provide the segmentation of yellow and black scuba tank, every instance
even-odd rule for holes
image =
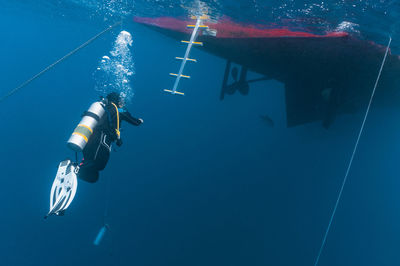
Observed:
[[[102,101],[98,101],[93,103],[88,110],[84,114],[80,122],[72,134],[67,143],[68,147],[77,152],[81,152],[84,149],[92,134],[94,129],[101,119],[106,111],[105,109],[105,105]]]

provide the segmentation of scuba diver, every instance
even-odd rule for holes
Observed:
[[[77,177],[82,180],[92,183],[97,181],[99,177],[99,171],[103,171],[109,159],[112,145],[114,141],[119,148],[122,144],[122,140],[120,136],[120,125],[123,120],[133,125],[138,126],[144,123],[142,119],[135,118],[124,108],[125,104],[124,100],[119,93],[112,92],[98,102],[93,103],[90,109],[83,114],[83,118],[68,142],[68,146],[76,151],[82,150],[83,158],[77,169]],[[87,120],[95,121],[95,123],[89,123],[84,121]]]
[[[67,159],[60,162],[51,190],[50,197],[50,208],[48,213],[45,218],[52,215],[64,215],[65,211],[71,203],[75,196],[78,182],[77,178],[81,179],[87,182],[93,183],[97,181],[99,177],[99,172],[104,169],[109,159],[112,143],[115,142],[119,146],[123,145],[120,135],[120,123],[124,121],[137,126],[143,123],[143,120],[135,118],[124,108],[125,102],[119,93],[113,92],[100,100],[93,103],[87,111],[83,114],[80,122],[69,139],[66,145],[77,153],[82,152],[83,158],[80,164]]]

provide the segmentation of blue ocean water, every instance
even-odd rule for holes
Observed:
[[[238,21],[262,23],[299,23],[298,27],[317,33],[347,25],[347,30],[359,38],[385,45],[390,34],[393,38],[392,53],[399,51],[399,36],[396,21],[400,13],[398,3],[391,1],[315,1],[304,3],[300,1],[242,1],[31,1],[0,1],[2,69],[0,94],[3,95],[106,27],[121,19],[123,23],[22,89],[0,104],[1,137],[3,141],[0,155],[2,168],[0,265],[223,265],[313,265],[335,202],[363,117],[363,111],[338,117],[330,129],[326,130],[317,122],[290,128],[286,127],[284,85],[274,80],[252,84],[250,94],[245,97],[238,94],[218,100],[226,60],[195,49],[191,55],[200,62],[186,67],[192,78],[181,83],[187,95],[183,97],[166,94],[161,90],[172,88],[173,80],[167,73],[177,71],[178,66],[173,57],[183,55],[184,50],[178,42],[132,22],[132,16],[184,16],[201,9],[208,9],[212,17],[228,15]],[[399,265],[398,246],[400,235],[400,185],[397,159],[400,155],[399,126],[399,107],[376,108],[372,107],[348,180],[319,265]],[[59,161],[75,155],[66,146],[66,142],[83,113],[98,96],[95,73],[103,56],[109,55],[117,36],[123,30],[130,32],[133,40],[131,48],[134,71],[130,82],[134,95],[127,107],[134,116],[144,118],[144,124],[137,128],[123,123],[123,146],[111,154],[111,159],[95,185],[79,181],[76,197],[64,216],[42,219],[48,211],[50,189]],[[109,207],[106,221],[109,227],[99,247],[92,244],[104,224],[103,216],[106,203]],[[259,118],[265,114],[273,120],[274,127]]]

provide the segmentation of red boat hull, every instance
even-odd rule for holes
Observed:
[[[224,19],[216,23],[204,23],[218,32],[216,36],[200,34],[196,40],[203,42],[204,46],[200,48],[215,55],[246,67],[250,70],[285,83],[287,122],[288,126],[293,126],[324,119],[333,107],[335,113],[347,113],[355,109],[368,98],[378,73],[385,51],[385,47],[370,42],[357,39],[344,32],[334,32],[323,35],[317,35],[305,32],[298,32],[283,28],[273,29],[262,29],[257,25],[242,25],[235,23],[228,19]],[[175,18],[162,17],[160,18],[135,18],[134,20],[166,35],[179,40],[188,40],[192,31],[185,26],[194,22],[179,20]],[[389,54],[380,83],[382,89],[378,90],[377,98],[384,98],[384,103],[399,99],[387,95],[397,95],[395,91],[399,82],[398,74],[400,70],[399,56]],[[323,97],[326,90],[335,92],[337,99],[327,99]]]

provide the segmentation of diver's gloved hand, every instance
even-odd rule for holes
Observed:
[[[119,148],[121,146],[123,142],[122,143],[122,139],[117,139],[116,144]]]

